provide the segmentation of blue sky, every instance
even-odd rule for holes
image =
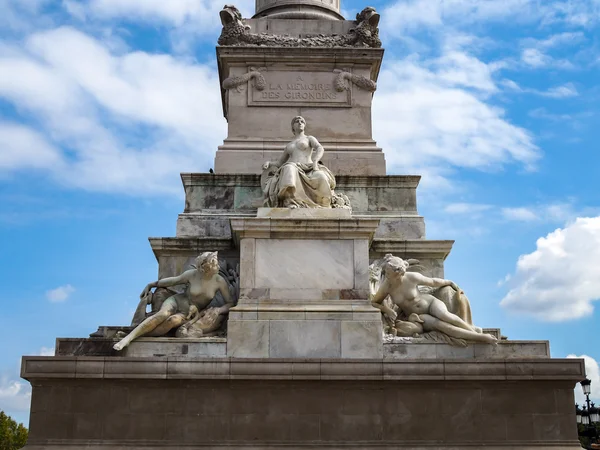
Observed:
[[[0,270],[3,289],[0,323],[0,408],[22,421],[28,421],[29,385],[17,377],[21,354],[50,354],[56,337],[86,336],[100,325],[128,323],[142,288],[156,277],[157,267],[146,237],[174,236],[177,214],[184,209],[179,172],[207,171],[227,129],[222,115],[214,48],[220,27],[218,15],[222,0],[0,0]],[[464,288],[472,302],[477,325],[500,328],[511,339],[549,339],[553,356],[585,355],[596,400],[600,400],[599,358],[600,238],[600,128],[600,0],[400,0],[371,2],[382,15],[380,30],[386,52],[374,101],[374,137],[385,151],[389,174],[423,174],[418,194],[419,212],[426,217],[428,238],[457,240],[446,264],[446,276]],[[344,0],[343,14],[350,19],[367,4]],[[245,17],[252,15],[253,1],[237,2]]]

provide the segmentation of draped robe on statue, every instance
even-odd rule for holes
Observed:
[[[313,170],[313,164],[290,162],[286,162],[266,179],[263,183],[263,190],[266,198],[265,203],[267,207],[287,207],[291,205],[298,207],[331,207],[332,192],[335,187],[335,177],[328,168],[320,164],[318,172]],[[287,194],[289,204],[283,205],[281,199]]]

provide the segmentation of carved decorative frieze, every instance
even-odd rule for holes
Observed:
[[[219,12],[223,28],[217,43],[222,46],[266,46],[289,47],[348,47],[381,48],[381,42],[378,35],[378,25],[380,16],[373,7],[368,7],[362,10],[356,17],[356,26],[347,33],[339,35],[335,34],[329,35],[321,34],[312,36],[298,37],[286,35],[276,35],[264,33],[253,33],[249,26],[245,25],[240,11],[234,5],[227,5]]]

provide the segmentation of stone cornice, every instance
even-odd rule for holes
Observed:
[[[344,359],[254,359],[163,357],[141,358],[113,357],[56,357],[26,356],[22,358],[21,377],[28,380],[61,378],[65,379],[84,378],[132,380],[130,379],[214,379],[231,380],[235,379],[308,380],[338,380],[351,382],[361,380],[404,381],[523,381],[562,380],[574,383],[585,379],[584,359],[529,359],[489,361],[423,360],[413,360],[389,361],[380,359],[370,360]]]
[[[417,175],[388,175],[384,176],[366,175],[337,175],[336,180],[337,188],[341,190],[345,187],[362,187],[385,188],[387,187],[416,189],[420,181],[421,177]],[[193,186],[249,186],[256,187],[260,186],[260,174],[221,174],[199,173],[182,173],[180,174],[184,187]]]
[[[236,242],[243,238],[289,239],[372,239],[379,224],[379,219],[284,219],[262,218],[237,218],[230,221],[233,234]]]
[[[451,251],[454,241],[452,240],[436,240],[416,239],[412,240],[390,239],[376,239],[372,241],[371,252],[382,253],[380,254],[391,253],[406,257],[414,256],[418,258],[438,258],[445,259]]]
[[[148,239],[157,261],[160,256],[169,255],[179,255],[183,252],[188,252],[191,254],[198,254],[204,251],[218,251],[231,250],[235,248],[233,240],[229,238],[201,237],[195,238],[190,237],[182,238],[170,238],[150,237]]]
[[[371,64],[371,79],[376,81],[378,76],[384,52],[384,48],[340,47],[300,47],[230,46],[217,46],[216,51],[221,82],[225,77],[222,65],[265,65],[266,63],[291,61],[295,64],[304,62],[311,65],[321,63],[333,63],[340,65]]]

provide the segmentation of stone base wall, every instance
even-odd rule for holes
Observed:
[[[574,412],[574,385],[583,375],[582,360],[533,360],[486,362],[385,362],[375,360],[361,363],[345,360],[294,360],[244,361],[228,359],[193,360],[178,358],[105,358],[25,357],[22,375],[31,381],[33,388],[28,449],[98,448],[109,449],[138,448],[231,448],[257,449],[261,448],[462,449],[579,449]]]

